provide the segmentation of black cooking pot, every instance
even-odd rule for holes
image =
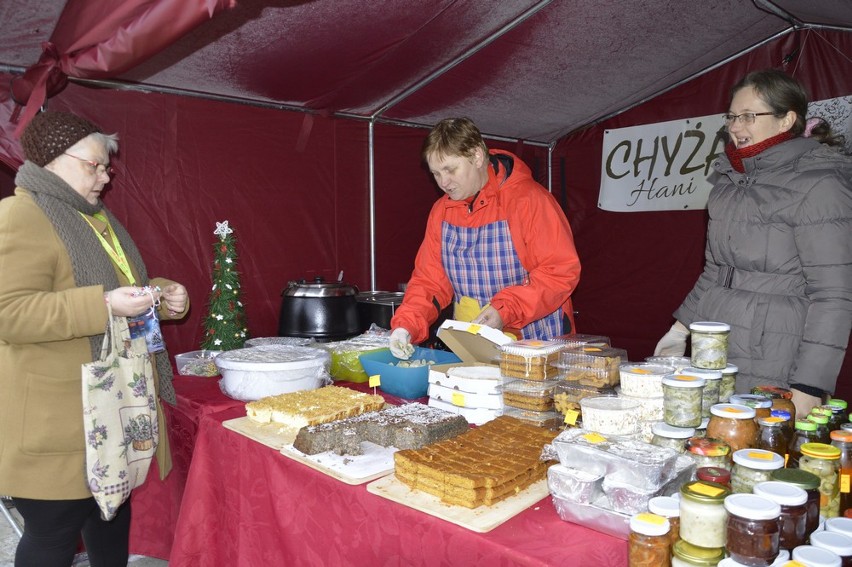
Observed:
[[[356,298],[358,305],[358,311],[361,325],[364,330],[369,329],[370,325],[374,324],[384,329],[391,329],[390,322],[394,314],[395,310],[402,302],[404,294],[401,292],[373,291],[359,292]]]
[[[282,300],[279,324],[279,336],[307,337],[319,340],[341,340],[361,333],[356,298],[358,291],[355,286],[341,282],[325,282],[320,276],[309,282],[305,280],[291,281],[282,292]]]

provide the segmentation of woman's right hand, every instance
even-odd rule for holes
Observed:
[[[161,292],[153,289],[150,293],[137,286],[123,286],[104,293],[105,301],[111,305],[113,314],[118,316],[133,317],[140,315],[150,310],[159,299]]]

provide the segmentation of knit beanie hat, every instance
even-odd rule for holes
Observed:
[[[101,131],[98,127],[86,120],[71,113],[56,111],[43,111],[35,116],[26,127],[21,137],[21,142],[26,159],[42,167],[46,165],[62,154],[69,148],[90,134]]]

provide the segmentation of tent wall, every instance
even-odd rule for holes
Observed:
[[[580,284],[574,296],[578,329],[582,332],[609,335],[614,344],[628,350],[631,360],[640,360],[651,354],[656,343],[673,322],[672,313],[691,289],[702,269],[707,216],[705,210],[628,213],[608,212],[597,208],[604,130],[726,112],[729,99],[729,88],[751,70],[782,67],[804,83],[813,100],[852,95],[852,34],[818,32],[830,41],[822,41],[812,33],[800,32],[777,40],[624,113],[561,140],[554,149],[554,164],[563,164],[568,190],[568,216],[574,232],[583,268]],[[852,363],[849,350],[838,385],[852,399]]]

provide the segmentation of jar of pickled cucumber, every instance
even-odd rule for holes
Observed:
[[[702,378],[681,374],[674,374],[664,377],[662,381],[664,396],[664,422],[675,427],[695,427],[701,425],[702,415],[703,390],[705,382]]]
[[[799,469],[814,473],[820,480],[820,514],[826,518],[837,517],[839,513],[839,467],[840,449],[823,443],[806,443],[801,446],[801,456],[799,460]]]
[[[735,394],[731,396],[729,403],[743,405],[753,408],[755,411],[755,421],[763,417],[770,417],[772,409],[772,400],[766,396],[753,394]]]
[[[714,548],[725,547],[727,514],[724,504],[725,498],[731,494],[729,490],[718,484],[702,481],[694,481],[683,484],[680,490],[680,538],[693,545],[706,548]]]
[[[771,400],[772,403],[771,410],[783,410],[789,412],[791,416],[796,414],[795,406],[792,401],[792,391],[788,389],[778,387],[769,385],[754,386],[751,391],[751,394],[763,396]]]
[[[720,386],[720,403],[728,403],[730,400],[730,396],[734,394],[735,392],[736,381],[738,373],[738,366],[731,364],[727,364],[725,368],[721,369],[722,375],[722,380]]]
[[[711,438],[720,439],[728,444],[732,452],[746,448],[757,447],[758,426],[755,420],[755,410],[747,406],[736,404],[724,404],[720,403],[711,407],[711,416],[707,429],[707,436]]]
[[[715,370],[690,367],[682,371],[682,374],[695,376],[705,379],[705,385],[702,394],[702,417],[711,417],[710,408],[721,400],[719,399],[722,377],[721,370]]]
[[[734,493],[752,493],[755,485],[759,483],[771,480],[771,472],[785,466],[783,457],[771,451],[756,449],[742,449],[733,453],[733,466],[731,474],[731,488]]]
[[[669,447],[681,453],[686,452],[686,441],[695,435],[695,428],[690,428],[675,427],[663,422],[653,423],[651,444],[663,447]]]
[[[830,443],[829,417],[820,413],[812,413],[808,415],[806,419],[816,424],[816,433],[815,435],[817,442],[826,444]]]
[[[836,398],[830,398],[827,403],[827,405],[831,406],[833,411],[837,412],[841,415],[839,420],[841,424],[848,422],[849,417],[848,412],[848,403],[844,400]]]
[[[691,365],[696,368],[721,369],[727,367],[728,339],[730,331],[730,325],[719,322],[694,322],[689,325],[691,337]]]

